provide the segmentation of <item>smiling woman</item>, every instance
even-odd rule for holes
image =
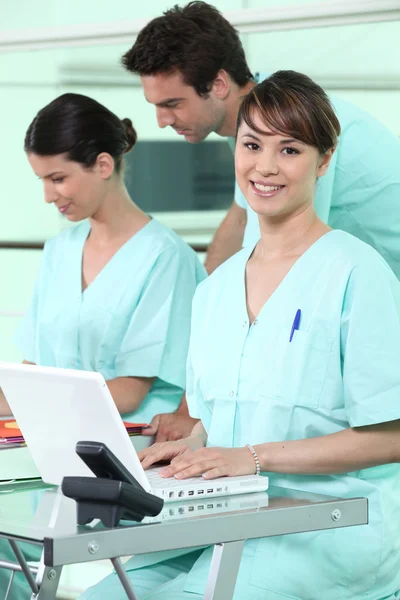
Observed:
[[[260,85],[246,96],[241,106],[238,120],[235,159],[237,182],[253,211],[258,214],[261,229],[267,225],[266,219],[273,217],[278,219],[289,212],[301,213],[313,203],[316,179],[323,176],[326,172],[338,142],[340,131],[340,124],[333,110],[328,96],[311,79],[301,74],[287,71],[274,73],[268,80],[268,85]]]
[[[209,481],[218,477],[268,473],[272,485],[345,498],[368,497],[368,526],[271,537],[246,541],[233,600],[268,600],[288,598],[300,600],[384,600],[400,598],[400,557],[398,535],[400,524],[400,408],[398,399],[400,386],[400,283],[377,251],[344,231],[332,230],[318,218],[314,205],[316,182],[328,169],[340,129],[332,107],[323,90],[302,73],[279,72],[253,88],[239,110],[236,152],[236,174],[241,190],[261,221],[261,239],[235,254],[199,285],[194,298],[187,375],[187,400],[192,417],[201,419],[187,439],[156,444],[139,454],[145,468],[164,458],[171,462],[161,475],[183,480],[198,475]],[[183,556],[146,557],[146,566],[134,556],[125,566],[139,596],[148,600],[201,600],[206,592],[212,547],[187,554]],[[114,575],[86,593],[86,599],[121,598]]]

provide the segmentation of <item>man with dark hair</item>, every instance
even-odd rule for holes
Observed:
[[[145,26],[138,36],[134,45],[122,58],[122,62],[127,70],[144,76],[159,73],[171,73],[178,70],[182,74],[184,82],[195,90],[199,96],[207,97],[218,72],[223,68],[227,71],[234,82],[240,87],[245,87],[253,77],[247,65],[244,51],[237,32],[215,7],[202,1],[193,1],[183,7],[176,5],[171,9],[164,12],[163,16],[154,19]]]
[[[139,34],[132,48],[124,55],[122,62],[126,69],[140,75],[146,100],[155,105],[159,127],[171,126],[190,143],[202,142],[212,131],[227,138],[233,150],[238,110],[241,98],[266,77],[268,73],[252,75],[247,65],[243,48],[237,32],[216,8],[204,2],[194,1],[183,7],[176,6],[149,22]],[[400,141],[376,119],[357,107],[338,98],[331,98],[341,125],[341,137],[327,174],[318,181],[315,204],[318,216],[332,227],[347,231],[373,246],[388,263],[400,279]],[[236,185],[235,200],[217,231],[209,248],[205,265],[209,274],[244,245],[255,244],[260,235],[258,220]],[[171,415],[156,415],[148,434],[157,434],[157,441],[183,437],[193,425],[184,401],[178,412]]]
[[[249,92],[256,83],[247,65],[243,48],[238,33],[216,8],[204,2],[194,1],[183,7],[175,6],[147,24],[139,34],[133,46],[122,58],[122,63],[127,70],[140,75],[146,100],[155,105],[158,123],[161,128],[170,126],[190,143],[201,142],[212,132],[228,138],[233,151],[237,114],[241,98]],[[209,273],[242,247],[246,221],[246,209],[242,206],[244,199],[240,205],[234,202],[218,231],[209,250],[205,265]]]

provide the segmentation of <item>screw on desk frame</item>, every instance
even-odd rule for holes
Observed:
[[[331,514],[331,517],[333,521],[338,521],[340,520],[342,515],[340,510],[339,509],[335,509]]]
[[[50,580],[52,580],[56,578],[57,574],[55,570],[53,569],[51,569],[47,574],[47,578]]]
[[[88,547],[88,552],[91,554],[95,554],[98,552],[99,548],[99,546],[97,542],[95,541],[91,541],[93,542],[89,542]]]

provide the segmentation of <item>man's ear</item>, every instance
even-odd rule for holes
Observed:
[[[336,149],[336,147],[329,149],[324,155],[320,157],[320,160],[317,171],[317,177],[320,177],[324,175],[328,169],[331,160],[334,153]]]
[[[227,97],[230,91],[231,87],[231,82],[230,78],[228,74],[225,70],[221,69],[218,73],[212,84],[211,91],[218,99],[223,100]]]

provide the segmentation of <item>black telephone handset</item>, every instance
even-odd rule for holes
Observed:
[[[63,494],[76,500],[77,506],[78,524],[86,524],[97,518],[107,527],[115,527],[121,519],[140,521],[146,516],[157,516],[163,508],[164,500],[145,491],[141,485],[104,443],[89,441],[79,441],[76,446],[76,452],[97,477],[64,477],[61,486]]]
[[[98,478],[111,479],[124,482],[138,487],[143,489],[134,477],[104,443],[89,441],[81,441],[76,444],[76,452],[83,461]]]

